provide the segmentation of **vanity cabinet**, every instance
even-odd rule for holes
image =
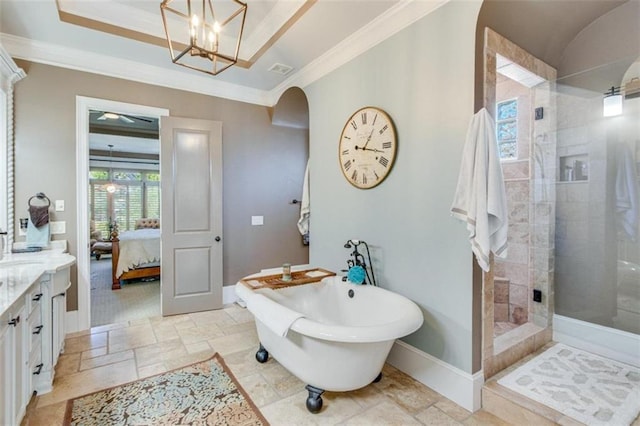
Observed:
[[[26,306],[23,299],[20,299],[6,312],[0,318],[0,382],[3,386],[0,390],[0,423],[9,425],[19,424],[25,413],[26,407],[29,399],[26,397],[28,385],[26,381],[25,360],[28,356],[25,343],[26,326],[25,319]]]
[[[55,368],[58,358],[64,347],[65,327],[64,319],[66,311],[66,290],[68,289],[70,281],[70,268],[65,268],[53,274],[45,274],[41,280],[41,287],[43,295],[42,316],[47,319],[44,321],[45,327],[42,334],[42,365],[37,375],[35,390],[40,394],[51,391],[55,372]]]
[[[66,304],[66,291],[69,285],[70,267],[51,273],[45,273],[24,292],[0,317],[0,425],[19,425],[26,412],[26,408],[34,392],[41,394],[51,391],[54,377],[56,363],[64,344],[64,319]]]

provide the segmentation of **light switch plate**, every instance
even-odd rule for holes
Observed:
[[[55,200],[55,211],[59,211],[60,212],[65,210],[65,201],[63,200]]]
[[[264,217],[262,216],[252,216],[251,219],[251,224],[254,226],[260,226],[264,224]]]

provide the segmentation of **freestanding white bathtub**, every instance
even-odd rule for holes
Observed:
[[[274,290],[268,289],[251,290],[241,283],[236,284],[236,294],[247,303],[247,307],[255,316],[257,330],[261,345],[256,355],[257,361],[266,362],[270,353],[282,365],[301,380],[308,384],[307,408],[314,414],[322,408],[321,394],[326,390],[335,391],[346,391],[358,389],[380,379],[381,370],[395,340],[416,331],[423,324],[423,315],[418,306],[408,298],[384,289],[367,285],[356,285],[342,281],[341,277],[328,277],[317,283],[302,285]],[[284,318],[293,318],[292,324],[282,333],[282,322],[273,324]]]

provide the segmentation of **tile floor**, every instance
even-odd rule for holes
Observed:
[[[62,424],[66,401],[71,398],[173,369],[209,358],[216,351],[220,353],[233,373],[269,422],[273,425],[315,424],[326,425],[507,425],[504,421],[483,410],[473,414],[389,365],[384,366],[382,381],[359,390],[346,393],[326,392],[323,396],[324,406],[321,412],[315,415],[308,413],[305,407],[306,394],[305,385],[271,358],[265,365],[257,363],[254,357],[258,341],[252,314],[236,305],[220,310],[162,318],[156,317],[97,327],[67,336],[64,353],[59,360],[52,392],[33,398],[22,425],[51,425]]]

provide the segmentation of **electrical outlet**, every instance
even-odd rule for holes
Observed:
[[[61,234],[65,234],[66,232],[66,221],[51,221],[50,224],[50,231],[51,235]]]
[[[264,217],[262,216],[251,216],[251,225],[256,226],[260,226],[264,224]]]
[[[541,303],[542,301],[542,291],[537,289],[534,289],[533,292],[533,301],[536,302]]]

